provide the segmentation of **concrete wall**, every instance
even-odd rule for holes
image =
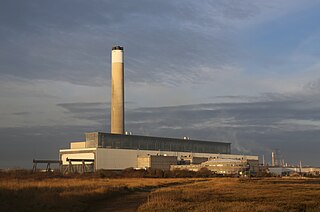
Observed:
[[[70,145],[70,149],[77,149],[86,148],[86,142],[71,142]]]
[[[170,170],[170,165],[174,165],[177,164],[177,156],[172,156],[154,155],[151,155],[147,156],[138,156],[137,161],[137,167],[140,168],[148,168],[166,170]]]
[[[208,157],[200,157],[189,156],[185,157],[179,158],[184,161],[185,161],[186,164],[199,164],[203,162],[208,161]]]
[[[151,166],[151,160],[150,156],[139,156],[137,159],[137,168],[143,169],[148,168],[152,167]]]
[[[97,149],[96,160],[96,169],[112,169],[117,170],[124,169],[132,167],[132,168],[136,168],[137,166],[137,150],[132,150],[112,149],[99,148]]]
[[[62,161],[62,165],[67,165],[70,163],[67,160],[67,158],[72,159],[96,159],[95,156],[95,150],[90,150],[82,149],[82,152],[81,149],[76,149],[73,151],[69,151],[61,152],[61,149],[60,152],[60,160]],[[82,162],[72,162],[72,164],[82,164]],[[78,150],[80,151],[75,151]]]
[[[154,169],[169,170],[170,170],[170,165],[174,165],[177,164],[177,157],[175,156],[156,156],[152,155],[154,156],[150,156],[151,161],[151,165],[150,167]]]
[[[127,168],[131,167],[138,168],[137,159],[140,156],[156,155],[177,156],[179,161],[181,156],[187,156],[192,155],[193,157],[222,158],[239,158],[245,157],[248,159],[258,160],[258,156],[248,156],[238,155],[220,154],[200,153],[178,152],[161,151],[139,150],[119,149],[97,148],[87,148],[83,149],[70,149],[60,150],[60,158],[63,162],[63,164],[67,164],[66,159],[67,157],[77,159],[75,158],[88,159],[95,159],[95,163],[96,169],[114,169],[118,170]]]

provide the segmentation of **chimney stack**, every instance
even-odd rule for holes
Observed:
[[[271,154],[271,162],[272,166],[275,166],[275,154],[273,151]]]
[[[115,46],[113,47],[112,48],[112,54],[111,58],[112,66],[111,70],[112,88],[111,113],[111,133],[116,134],[124,134],[124,79],[124,66],[123,47],[119,46]]]

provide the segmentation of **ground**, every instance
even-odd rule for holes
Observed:
[[[158,178],[129,178],[117,179],[95,178],[14,178],[6,177],[0,179],[0,211],[137,211],[250,211],[320,211],[320,179],[292,178],[262,178],[252,179],[230,178],[176,178],[172,179]]]
[[[288,178],[245,179],[229,178],[214,178],[204,182],[196,182],[186,185],[176,186],[173,188],[169,187],[158,189],[150,193],[148,201],[139,207],[139,211],[229,211],[304,211],[320,211],[320,179]]]

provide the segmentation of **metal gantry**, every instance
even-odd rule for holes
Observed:
[[[46,168],[46,172],[52,171],[51,170],[51,164],[59,164],[59,168],[61,166],[62,162],[63,161],[57,160],[41,160],[33,159],[33,172],[36,172],[37,170],[37,166],[39,163],[42,164],[47,164]]]

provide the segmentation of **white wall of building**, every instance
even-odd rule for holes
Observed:
[[[123,169],[131,167],[136,168],[138,167],[137,160],[138,156],[157,155],[177,156],[179,161],[181,156],[188,156],[190,155],[194,157],[201,157],[232,158],[242,158],[244,157],[249,160],[258,160],[258,156],[239,155],[223,154],[198,153],[182,152],[157,151],[143,150],[117,149],[99,148],[86,148],[82,149],[68,149],[60,150],[60,158],[62,161],[63,165],[67,165],[68,163],[65,158],[80,159],[95,159],[95,163],[96,169]]]

